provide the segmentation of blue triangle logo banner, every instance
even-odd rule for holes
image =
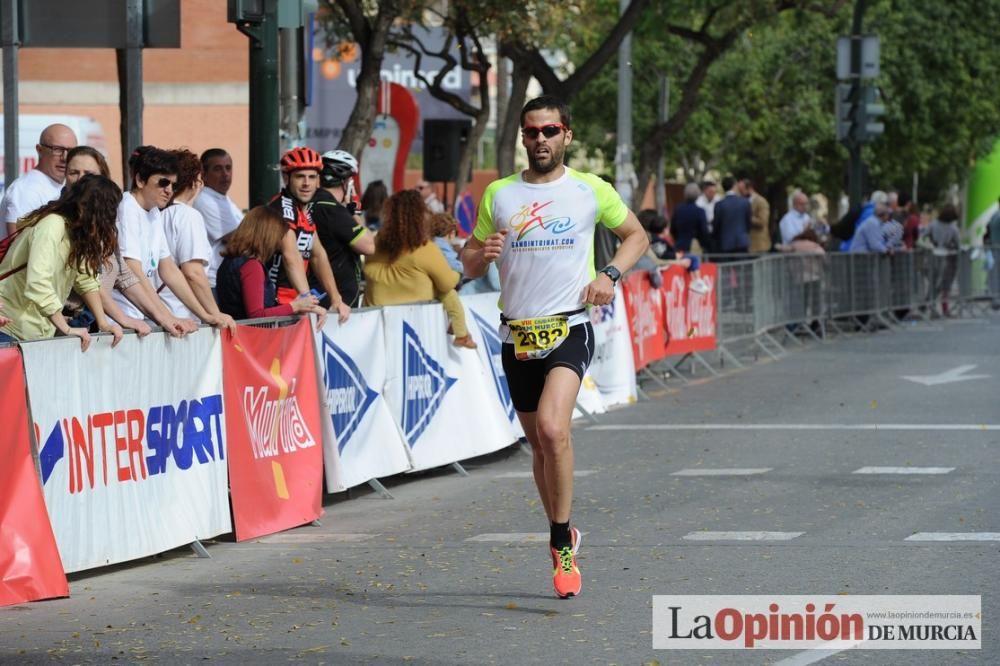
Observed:
[[[490,360],[489,364],[497,393],[503,407],[512,423],[515,418],[515,412],[502,362],[502,343],[495,327],[490,325],[484,318],[474,311],[470,310],[480,328]]]
[[[415,330],[404,320],[403,328],[403,432],[408,443],[412,449],[421,435],[439,408],[447,392],[457,380],[446,375],[442,366],[428,354]]]
[[[342,452],[367,412],[379,395],[369,388],[361,371],[347,353],[323,334],[323,357],[324,383],[334,431],[337,437],[338,450]]]

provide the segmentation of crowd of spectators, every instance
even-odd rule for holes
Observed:
[[[58,124],[47,127],[38,139],[38,167],[9,184],[0,208],[0,303],[0,344],[61,335],[78,337],[85,351],[95,331],[110,333],[116,346],[125,328],[145,337],[156,325],[172,336],[184,337],[204,324],[235,332],[235,320],[312,313],[324,324],[328,310],[343,324],[357,306],[438,300],[444,305],[456,347],[475,348],[456,289],[463,285],[461,266],[445,259],[456,254],[457,226],[426,181],[390,197],[382,181],[370,182],[359,200],[356,189],[357,159],[345,151],[317,152],[305,146],[287,151],[280,160],[283,186],[268,204],[244,213],[228,195],[233,179],[233,160],[224,148],[210,148],[199,156],[188,150],[141,146],[130,156],[126,191],[112,181],[105,157],[93,147],[79,146],[71,128]],[[487,276],[464,286],[495,289],[496,275]]]

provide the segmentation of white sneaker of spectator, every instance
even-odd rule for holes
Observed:
[[[689,288],[693,291],[700,294],[706,294],[710,292],[711,288],[707,281],[703,278],[699,277],[691,281]]]

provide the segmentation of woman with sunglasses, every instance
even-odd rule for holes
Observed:
[[[71,187],[58,199],[30,213],[19,221],[14,239],[0,265],[0,298],[10,319],[0,330],[0,342],[52,337],[55,333],[79,338],[82,351],[88,350],[91,340],[87,328],[70,326],[61,312],[71,288],[75,288],[94,315],[99,329],[113,334],[113,347],[122,339],[122,329],[105,315],[98,293],[97,273],[107,257],[113,254],[117,246],[115,212],[122,195],[117,185],[102,176],[88,175]]]
[[[229,316],[210,313],[200,304],[171,255],[164,232],[161,210],[169,204],[173,196],[178,170],[176,157],[167,151],[151,146],[141,146],[131,156],[129,166],[132,176],[132,189],[123,196],[118,212],[118,229],[122,255],[130,269],[136,274],[152,309],[149,316],[158,321],[176,321],[185,333],[197,330],[197,324],[189,318],[176,318],[158,295],[165,284],[193,314],[206,323],[234,330],[235,325]],[[120,292],[115,292],[114,298],[123,311],[130,317],[141,318],[145,315]]]

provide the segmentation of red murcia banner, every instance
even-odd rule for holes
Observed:
[[[293,326],[271,329],[239,326],[236,335],[223,341],[224,392],[231,494],[236,538],[241,541],[269,534],[313,521],[321,516],[323,470],[318,385],[309,320],[303,319]]]
[[[706,293],[698,293],[690,290],[691,274],[681,266],[671,266],[661,269],[662,285],[658,290],[651,284],[648,273],[642,270],[629,275],[623,282],[623,293],[632,339],[636,371],[668,356],[715,349],[717,342],[716,334],[717,320],[717,267],[713,264],[701,264],[700,275],[711,289]]]
[[[22,361],[19,350],[12,348],[0,350],[0,437],[0,517],[0,607],[28,601],[69,596],[68,585],[43,498],[40,480],[30,451],[29,416],[25,398],[26,393]]]

